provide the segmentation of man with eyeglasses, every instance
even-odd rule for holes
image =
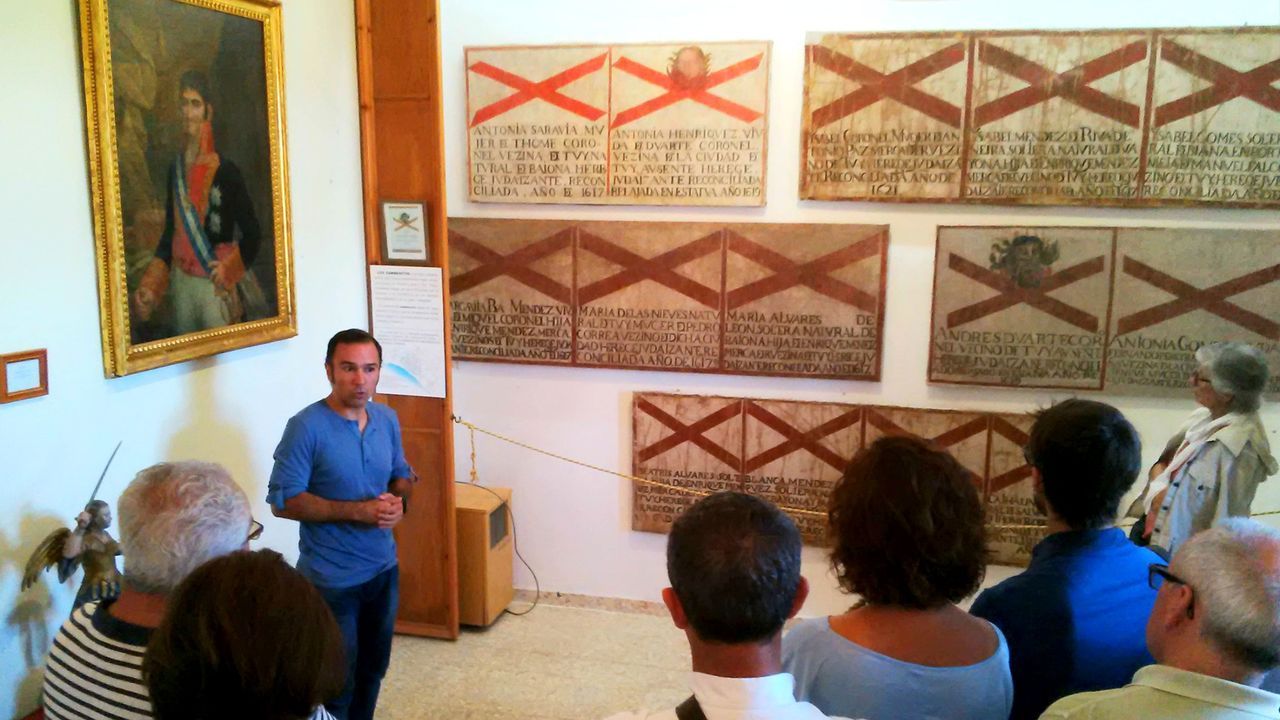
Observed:
[[[1053,702],[1072,693],[1123,687],[1137,669],[1151,662],[1142,631],[1156,595],[1146,584],[1148,564],[1162,561],[1153,551],[1135,546],[1115,524],[1120,499],[1137,478],[1141,462],[1141,446],[1136,430],[1116,408],[1096,401],[1073,399],[1058,403],[1037,414],[1025,452],[1031,468],[1036,504],[1048,518],[1048,535],[1035,547],[1027,570],[979,594],[970,611],[998,626],[1007,640],[1014,690],[1011,720],[1034,720]]]
[[[1250,520],[1234,518],[1193,536],[1175,555],[1171,565],[1153,564],[1149,570],[1149,584],[1159,592],[1146,627],[1147,644],[1157,663],[1139,670],[1129,685],[1120,689],[1075,695],[1058,701],[1041,716],[1042,720],[1128,720],[1132,718],[1158,718],[1165,720],[1244,720],[1280,717],[1280,696],[1258,688],[1265,673],[1280,664],[1280,531]]]
[[[209,560],[242,549],[261,532],[261,525],[251,518],[247,497],[221,466],[212,463],[190,461],[158,464],[139,472],[121,495],[117,505],[124,570],[121,594],[113,602],[89,602],[72,613],[55,638],[46,662],[43,699],[46,718],[152,718],[152,705],[141,675],[142,659],[151,636],[163,618],[169,593],[194,569]]]

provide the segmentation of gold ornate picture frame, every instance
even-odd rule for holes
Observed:
[[[280,6],[272,0],[79,0],[88,146],[105,374],[122,375],[297,335],[288,192]]]

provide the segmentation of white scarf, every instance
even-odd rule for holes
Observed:
[[[1237,413],[1229,413],[1218,418],[1213,419],[1206,408],[1197,411],[1189,421],[1184,434],[1184,441],[1162,473],[1151,481],[1142,498],[1144,511],[1150,514],[1152,504],[1156,496],[1169,487],[1173,476],[1220,430],[1241,419],[1241,415]]]

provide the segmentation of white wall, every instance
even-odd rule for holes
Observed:
[[[43,658],[53,633],[69,612],[75,587],[57,585],[54,576],[20,595],[21,570],[30,552],[49,531],[70,521],[83,506],[113,446],[124,441],[99,495],[113,502],[136,470],[163,459],[201,458],[224,463],[249,495],[255,516],[266,524],[265,543],[296,557],[296,525],[273,519],[263,499],[274,446],[289,415],[329,391],[321,368],[326,341],[335,329],[366,324],[353,12],[350,0],[309,0],[287,3],[284,12],[286,92],[299,337],[114,380],[104,380],[101,357],[75,5],[71,0],[29,2],[1,0],[0,9],[0,169],[0,246],[5,254],[0,276],[0,352],[48,348],[50,395],[0,407],[0,697],[0,717],[14,717],[35,707]]]
[[[1019,208],[805,202],[797,200],[804,36],[807,31],[854,31],[1215,26],[1280,23],[1280,4],[1255,0],[1077,0],[1061,3],[1020,0],[915,0],[771,2],[657,0],[635,3],[602,3],[567,0],[441,0],[448,199],[451,216],[537,217],[633,220],[889,223],[891,234],[883,383],[868,383],[556,368],[458,362],[454,371],[455,412],[474,423],[589,462],[626,471],[630,466],[630,393],[652,391],[1010,411],[1025,410],[1048,402],[1054,396],[1043,392],[928,386],[925,381],[935,225],[942,224],[1040,224],[1276,227],[1278,214],[1257,211]],[[773,40],[767,207],[759,209],[625,208],[480,204],[467,201],[463,47],[476,45],[745,39]],[[480,437],[477,443],[481,482],[513,486],[519,545],[547,590],[654,600],[665,583],[664,536],[629,531],[630,489],[625,482]],[[1184,401],[1107,397],[1136,423],[1152,455],[1193,406],[1189,395]],[[836,591],[820,552],[808,549],[804,568],[815,589],[803,612],[813,616],[840,610],[849,602]],[[1255,509],[1280,509],[1280,479],[1261,490]],[[467,435],[457,433],[457,478],[466,479],[469,468]],[[1280,411],[1269,409],[1263,417],[1279,447]],[[534,587],[528,573],[518,567],[517,586]],[[988,582],[1008,576],[1008,569],[994,569]]]
[[[796,198],[803,36],[807,30],[856,30],[1280,24],[1280,5],[1253,0],[1042,3],[969,0],[795,3],[650,0],[644,3],[499,0],[442,0],[449,202],[453,215],[675,220],[730,220],[890,223],[892,227],[885,379],[881,384],[582,370],[459,363],[454,374],[458,413],[474,422],[604,466],[629,467],[629,393],[642,390],[1005,410],[1026,409],[1049,398],[1032,392],[930,388],[923,382],[933,229],[937,223],[1153,224],[1240,227],[1275,225],[1276,214],[1245,211],[1018,209],[799,202]],[[347,0],[291,0],[284,8],[287,119],[300,337],[110,381],[102,375],[74,2],[0,2],[0,249],[0,352],[48,347],[51,395],[0,408],[0,716],[14,716],[33,708],[49,639],[69,610],[74,588],[46,581],[19,595],[20,568],[42,537],[78,512],[115,441],[125,441],[100,494],[114,500],[136,470],[162,459],[201,458],[225,463],[250,495],[256,516],[267,524],[265,543],[294,556],[297,528],[272,518],[262,499],[274,445],[288,415],[328,391],[320,369],[325,341],[335,328],[365,325],[365,306],[352,8]],[[774,40],[769,205],[763,210],[486,206],[466,202],[462,47],[469,44],[738,39]],[[521,548],[549,590],[655,600],[664,581],[662,536],[630,532],[627,484],[479,439],[481,481],[513,486]],[[1191,403],[1114,398],[1152,442],[1161,442]],[[841,608],[818,552],[807,552],[806,572],[816,581],[807,615]],[[1261,495],[1257,507],[1280,508],[1280,485],[1272,482]],[[458,434],[458,477],[467,474],[467,437]],[[1264,418],[1275,433],[1280,417],[1273,409]],[[520,569],[517,584],[532,588],[531,578]]]

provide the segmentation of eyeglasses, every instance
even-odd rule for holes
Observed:
[[[1157,591],[1165,581],[1189,587],[1188,583],[1170,572],[1167,564],[1150,564],[1148,570],[1148,583],[1150,588]]]
[[[1197,370],[1191,376],[1192,383],[1197,385],[1202,384],[1207,384],[1211,383],[1211,379],[1201,371]]]
[[[1170,572],[1167,564],[1150,564],[1148,570],[1148,584],[1152,589],[1157,590],[1167,581],[1185,587],[1193,593],[1191,600],[1187,608],[1187,618],[1193,618],[1195,602],[1194,597],[1194,589],[1189,583]]]
[[[253,519],[251,519],[250,531],[247,538],[246,542],[251,542],[257,540],[261,535],[263,533],[264,527],[261,523]]]

